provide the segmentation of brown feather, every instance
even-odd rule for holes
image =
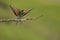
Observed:
[[[16,8],[15,8],[10,5],[11,10],[13,11],[16,16],[18,16],[20,12],[20,10]]]
[[[19,14],[20,10],[16,8],[13,8],[17,16]]]

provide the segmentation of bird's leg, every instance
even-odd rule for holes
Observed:
[[[19,20],[15,23],[17,24],[21,24],[22,22],[23,21]]]
[[[22,22],[21,18],[22,19],[21,17],[16,18],[18,19],[16,22],[16,24],[21,24]]]

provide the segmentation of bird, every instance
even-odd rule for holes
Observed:
[[[12,10],[16,17],[17,16],[19,19],[25,16],[27,14],[32,10],[32,8],[28,10],[21,10],[17,8],[15,8],[10,5],[11,6],[9,6],[11,10]]]

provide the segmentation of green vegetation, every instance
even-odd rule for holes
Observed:
[[[20,9],[23,9],[34,8],[30,13],[25,16],[25,18],[32,17],[37,17],[41,15],[41,14],[45,15],[39,19],[30,21],[26,21],[21,24],[16,25],[16,23],[11,22],[13,23],[9,22],[4,23],[6,22],[2,23],[1,21],[0,26],[0,40],[59,40],[60,38],[59,39],[60,35],[59,37],[60,29],[60,1],[58,0],[1,0],[8,4],[12,4],[11,5]],[[9,18],[16,18],[16,17],[11,10],[7,9],[9,10],[3,10],[1,7],[0,9],[0,19]]]

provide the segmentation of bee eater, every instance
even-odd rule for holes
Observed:
[[[19,18],[21,18],[27,14],[32,10],[32,8],[28,10],[21,10],[17,8],[15,8],[10,5],[11,10],[12,10],[16,17],[17,16]]]

